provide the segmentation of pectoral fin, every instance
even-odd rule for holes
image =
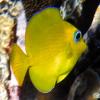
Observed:
[[[28,61],[28,57],[24,54],[20,47],[16,44],[15,43],[12,47],[12,50],[10,58],[10,63],[14,74],[20,86],[22,85],[25,77],[25,75],[28,69],[29,65]]]

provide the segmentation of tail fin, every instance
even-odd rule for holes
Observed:
[[[14,74],[20,86],[22,85],[27,71],[29,66],[28,59],[28,58],[23,52],[20,47],[16,44],[14,44],[12,48],[12,50],[10,58],[10,63]]]

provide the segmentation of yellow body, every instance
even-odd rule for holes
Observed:
[[[19,85],[22,85],[24,79],[27,71],[29,70],[29,72],[30,78],[35,87],[41,92],[46,93],[50,91],[55,87],[56,83],[58,83],[64,79],[70,72],[78,60],[79,58],[86,49],[87,47],[82,38],[81,36],[78,41],[76,41],[74,40],[75,36],[75,32],[79,31],[72,25],[67,22],[63,21],[60,17],[59,10],[55,8],[48,8],[33,16],[28,25],[26,31],[25,40],[26,54],[27,52],[26,56],[19,47],[15,44],[13,45],[12,49],[11,58],[10,60],[13,71],[19,83]]]

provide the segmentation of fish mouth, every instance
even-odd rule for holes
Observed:
[[[64,73],[60,75],[57,79],[57,83],[61,82],[62,80],[66,78],[69,73],[69,72],[65,73]]]

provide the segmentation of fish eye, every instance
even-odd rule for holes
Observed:
[[[75,42],[78,42],[82,36],[82,33],[79,31],[78,31],[74,33],[74,38]]]

